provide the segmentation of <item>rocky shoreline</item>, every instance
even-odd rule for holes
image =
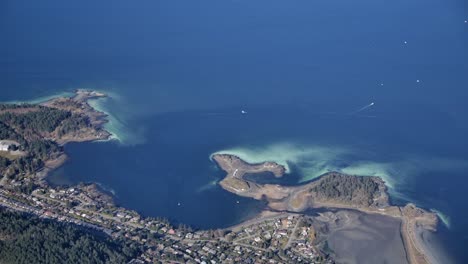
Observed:
[[[90,126],[86,128],[83,128],[75,133],[61,136],[55,135],[51,135],[54,141],[62,145],[72,142],[81,142],[103,140],[108,140],[112,135],[102,127],[107,121],[107,114],[102,112],[98,111],[89,105],[88,101],[92,99],[105,98],[106,94],[90,90],[78,89],[73,97],[61,97],[52,99],[41,104],[42,105],[47,107],[54,108],[71,112],[73,114],[86,116],[90,122]]]
[[[90,90],[76,89],[74,97],[58,97],[42,103],[40,105],[47,107],[68,111],[74,114],[85,116],[89,119],[90,125],[89,127],[83,128],[72,134],[67,134],[59,136],[55,133],[49,135],[50,139],[62,146],[74,142],[84,142],[104,140],[109,140],[112,134],[105,130],[103,126],[107,122],[106,118],[107,114],[96,110],[88,104],[88,100],[108,97],[106,94]],[[43,168],[34,175],[41,184],[45,184],[45,180],[50,173],[64,164],[68,158],[67,154],[62,150],[58,155],[52,159],[46,160]]]
[[[327,208],[354,209],[365,213],[378,214],[401,219],[401,232],[409,263],[432,263],[426,255],[429,255],[419,243],[417,237],[416,228],[423,228],[430,231],[436,231],[438,220],[436,214],[417,207],[413,204],[408,204],[403,207],[394,206],[390,205],[386,186],[384,181],[378,177],[367,177],[348,175],[336,172],[327,173],[315,180],[298,186],[283,186],[275,184],[260,184],[243,178],[246,173],[263,172],[273,173],[278,177],[283,177],[285,170],[283,166],[273,162],[268,162],[250,165],[236,156],[225,154],[216,154],[211,157],[223,171],[227,173],[226,177],[219,183],[223,189],[241,196],[261,200],[266,200],[269,208],[279,211],[302,212],[310,208]]]

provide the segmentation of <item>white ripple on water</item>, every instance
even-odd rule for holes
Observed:
[[[266,161],[273,161],[285,167],[287,173],[291,173],[291,169],[289,163],[297,164],[302,161],[315,161],[314,167],[315,171],[319,172],[326,168],[326,162],[333,159],[339,155],[344,154],[345,150],[341,148],[336,148],[316,146],[305,147],[301,147],[297,145],[288,143],[279,143],[261,147],[240,147],[227,149],[215,152],[211,156],[217,154],[228,154],[237,156],[249,163],[260,163]]]
[[[354,154],[350,148],[323,146],[317,145],[301,146],[290,143],[278,143],[262,147],[255,147],[251,148],[245,147],[240,147],[222,150],[214,153],[211,156],[215,154],[228,154],[237,156],[249,163],[260,163],[266,161],[273,161],[285,167],[287,173],[291,172],[290,164],[292,164],[298,169],[301,176],[300,182],[305,182],[316,178],[330,171],[336,171],[354,175],[375,176],[379,176],[383,178],[389,188],[393,188],[396,180],[392,178],[391,165],[386,163],[369,161],[357,161],[350,165],[344,166],[342,161],[346,159],[345,155]]]
[[[290,143],[275,143],[265,146],[247,147],[238,147],[221,150],[210,155],[210,159],[215,154],[226,154],[235,155],[250,163],[261,163],[267,161],[272,161],[285,166],[287,173],[291,172],[290,164],[294,165],[298,172],[302,177],[300,181],[303,182],[311,180],[320,176],[329,171],[336,171],[352,175],[373,176],[379,176],[384,180],[389,189],[390,196],[408,201],[411,201],[405,194],[399,191],[399,186],[404,186],[408,180],[419,175],[432,171],[436,171],[445,172],[451,170],[468,169],[468,162],[461,160],[451,159],[436,157],[425,157],[421,155],[401,155],[401,160],[393,161],[376,161],[354,158],[348,162],[344,162],[349,156],[358,157],[361,151],[353,148],[316,145],[310,145],[306,146]],[[450,216],[444,214],[436,209],[432,209],[446,226],[450,228]]]
[[[74,93],[69,91],[66,91],[57,93],[51,95],[43,96],[37,98],[25,100],[17,100],[5,102],[3,103],[10,104],[20,104],[24,103],[33,104],[40,104],[51,100],[56,98],[63,97],[70,97],[74,96]]]
[[[143,144],[145,140],[142,129],[136,127],[132,127],[129,123],[131,116],[129,113],[132,107],[128,104],[126,104],[124,99],[119,95],[115,93],[103,90],[98,91],[107,95],[107,97],[101,98],[95,98],[88,101],[89,104],[95,109],[106,114],[108,122],[104,124],[104,128],[111,134],[110,140],[114,140],[123,145],[134,145]],[[117,107],[110,107],[113,105]]]
[[[445,226],[446,226],[449,230],[451,225],[451,220],[449,216],[440,211],[436,209],[431,209],[432,212],[436,213],[439,218]]]
[[[208,184],[203,185],[197,189],[198,194],[199,193],[202,192],[215,188],[217,186],[218,180],[212,180],[207,183]]]

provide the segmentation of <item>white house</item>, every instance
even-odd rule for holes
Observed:
[[[10,146],[1,142],[0,143],[0,151],[8,151],[9,147]]]

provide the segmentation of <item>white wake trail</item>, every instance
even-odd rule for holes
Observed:
[[[353,112],[352,112],[348,114],[353,115],[363,111],[375,105],[375,104],[376,103],[372,102],[371,103]]]

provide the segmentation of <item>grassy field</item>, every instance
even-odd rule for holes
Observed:
[[[10,160],[14,160],[19,158],[25,155],[25,153],[19,152],[4,151],[0,151],[0,157],[6,158]]]

